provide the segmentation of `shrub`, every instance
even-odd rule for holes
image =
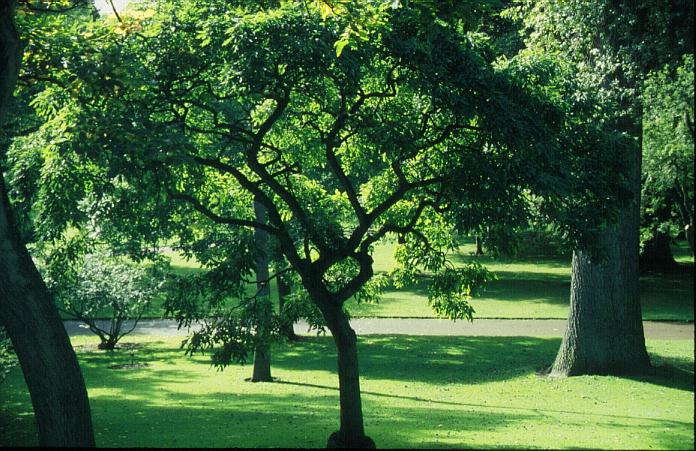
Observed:
[[[85,323],[100,339],[99,349],[114,349],[119,340],[134,330],[139,320],[163,287],[166,272],[165,263],[159,262],[149,266],[138,264],[121,257],[115,257],[100,252],[86,255],[72,277],[67,277],[55,284],[56,301],[63,305],[62,310],[69,315]],[[129,320],[133,321],[126,327],[125,322]]]

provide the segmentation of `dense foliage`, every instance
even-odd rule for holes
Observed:
[[[64,312],[86,324],[92,332],[100,338],[99,349],[113,349],[120,340],[134,330],[139,320],[155,299],[161,296],[167,270],[166,265],[161,262],[153,265],[143,266],[124,258],[97,251],[86,255],[76,261],[72,259],[66,262],[61,256],[52,255],[44,273],[44,278],[56,301]]]
[[[694,200],[694,62],[693,54],[684,55],[680,64],[669,64],[660,70],[651,73],[646,82],[644,97],[645,104],[643,154],[643,189],[642,193],[643,207],[643,241],[650,239],[658,233],[675,236],[684,230],[693,254]]]
[[[281,276],[293,282],[288,311],[313,318],[332,332],[338,351],[342,414],[340,435],[331,438],[333,444],[364,445],[358,380],[356,339],[343,308],[347,299],[375,300],[386,281],[373,272],[372,246],[381,240],[403,237],[395,255],[400,266],[391,278],[396,284],[412,281],[419,270],[433,273],[428,299],[436,313],[454,319],[472,319],[474,312],[467,302],[491,276],[478,264],[456,269],[448,260],[448,252],[458,245],[458,234],[487,230],[490,246],[505,249],[515,229],[533,220],[553,225],[569,244],[588,247],[605,223],[616,221],[617,209],[629,199],[624,163],[626,140],[596,119],[595,99],[562,60],[529,51],[508,60],[515,43],[490,40],[483,32],[497,29],[463,8],[455,14],[417,4],[354,3],[338,14],[305,2],[267,2],[174,0],[142,3],[112,19],[87,21],[85,16],[19,17],[20,24],[30,31],[23,71],[28,123],[35,114],[40,126],[14,142],[9,157],[13,203],[18,205],[39,246],[68,253],[73,230],[90,230],[99,241],[138,260],[155,256],[163,245],[173,246],[201,262],[208,272],[194,278],[181,278],[166,308],[183,326],[202,319],[205,326],[188,340],[188,352],[215,347],[215,364],[245,359],[261,330],[279,330],[285,319],[269,310],[267,301],[247,293],[259,249],[254,244],[253,230],[268,233],[273,272],[264,283]],[[120,266],[89,257],[81,268],[67,268],[55,279],[74,282],[61,298],[81,312],[135,298],[146,300],[157,291],[132,265]],[[98,285],[94,276],[122,282],[118,286]],[[254,202],[263,206],[269,218],[256,216]]]

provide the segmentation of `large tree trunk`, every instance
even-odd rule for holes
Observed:
[[[350,326],[347,316],[340,308],[332,305],[322,309],[329,329],[331,333],[337,349],[340,402],[340,429],[331,434],[327,444],[327,448],[362,448],[371,449],[375,448],[375,443],[371,438],[365,435],[363,420],[359,375],[359,370],[356,334]]]
[[[601,263],[593,261],[584,251],[574,251],[572,262],[570,312],[566,331],[559,352],[551,369],[551,375],[564,376],[587,374],[617,374],[642,371],[649,368],[650,364],[645,345],[638,285],[640,178],[641,153],[639,144],[629,160],[629,178],[634,188],[635,198],[620,214],[621,220],[617,227],[607,229],[601,234],[600,244],[606,251],[606,260]]]
[[[668,234],[660,232],[656,232],[651,239],[644,243],[643,249],[640,255],[640,259],[639,264],[641,272],[646,271],[651,271],[668,272],[673,271],[679,267],[673,256],[671,249],[671,240]]]
[[[263,311],[259,319],[256,332],[257,340],[254,356],[252,382],[269,382],[273,380],[271,374],[270,333],[270,320],[272,312],[272,307],[270,297],[269,267],[268,236],[266,230],[254,229],[254,248],[255,267],[258,295],[263,305]],[[266,211],[264,206],[259,202],[254,201],[255,221],[262,223],[266,223]]]
[[[39,444],[43,446],[95,446],[88,398],[84,382],[76,357],[55,306],[26,248],[21,240],[11,211],[3,176],[0,171],[0,322],[6,328],[18,357],[32,400],[38,432]],[[21,57],[19,38],[13,20],[14,0],[0,0],[0,124],[4,123],[19,69]]]
[[[95,446],[89,403],[85,385],[77,360],[62,322],[46,288],[25,247],[21,242],[10,211],[4,180],[0,176],[0,313],[0,321],[7,330],[20,363],[31,397],[41,446]]]

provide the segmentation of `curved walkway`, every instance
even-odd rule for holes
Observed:
[[[358,335],[442,335],[465,336],[538,336],[561,337],[565,330],[566,320],[542,319],[476,319],[472,322],[441,319],[397,318],[355,318],[350,322]],[[681,340],[694,339],[694,322],[643,321],[645,334],[647,339],[662,339]],[[134,332],[139,334],[169,336],[184,336],[188,333],[186,329],[178,329],[176,320],[141,320]],[[63,321],[70,336],[92,334],[86,326],[77,321]],[[296,333],[300,335],[315,335],[317,332],[307,332],[307,323],[299,322],[295,326]],[[126,322],[124,329],[128,330],[133,323]]]

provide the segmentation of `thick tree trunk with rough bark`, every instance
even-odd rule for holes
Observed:
[[[251,380],[253,382],[269,382],[273,380],[271,374],[270,333],[270,324],[267,323],[270,320],[272,307],[270,297],[269,266],[270,259],[268,249],[268,235],[266,231],[259,229],[255,229],[254,233],[255,263],[255,267],[258,295],[263,304],[264,310],[256,332],[258,340],[254,355],[253,374]],[[254,202],[255,219],[257,222],[266,223],[266,211],[264,206],[259,202]]]
[[[678,265],[673,256],[671,249],[671,240],[668,234],[660,232],[656,232],[651,239],[644,244],[640,257],[639,265],[641,272],[646,271],[650,271],[669,272],[677,269]]]
[[[640,146],[637,146],[631,157],[629,174],[636,197],[620,214],[621,220],[617,227],[605,230],[600,236],[600,245],[606,250],[606,260],[600,263],[594,261],[583,251],[574,252],[572,262],[570,310],[567,328],[558,354],[551,370],[551,376],[569,376],[585,374],[616,374],[640,372],[649,368],[650,364],[645,344],[639,295],[638,277],[640,177]]]
[[[348,318],[339,306],[325,304],[321,309],[323,313],[337,349],[337,355],[340,401],[340,429],[331,434],[327,444],[327,448],[358,448],[371,449],[375,448],[375,443],[371,438],[365,435],[363,420],[359,375],[359,370],[357,344],[357,337],[350,325]]]
[[[21,240],[11,211],[3,176],[0,171],[0,323],[6,328],[18,357],[32,400],[38,432],[39,444],[43,446],[95,446],[89,403],[84,382],[76,357],[55,306],[26,248]],[[21,56],[19,38],[13,21],[14,0],[0,0],[0,125],[4,122],[16,81]]]
[[[95,446],[90,409],[85,385],[77,360],[62,322],[43,282],[13,224],[3,180],[0,176],[0,321],[7,330],[20,363],[31,397],[38,429],[40,446]]]

